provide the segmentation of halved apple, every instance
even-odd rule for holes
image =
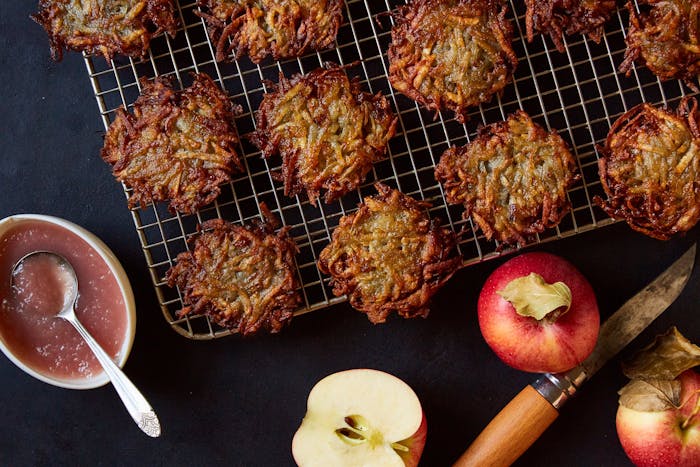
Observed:
[[[308,398],[306,414],[293,439],[291,452],[299,467],[320,466],[375,466],[390,467],[417,466],[426,441],[427,426],[420,402],[414,391],[403,381],[387,373],[370,369],[353,369],[332,374],[324,378],[313,387]]]

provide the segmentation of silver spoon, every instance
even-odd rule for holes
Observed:
[[[84,339],[94,354],[106,373],[132,418],[143,432],[152,437],[158,437],[161,433],[160,423],[153,409],[140,392],[78,320],[74,310],[78,297],[78,280],[75,272],[69,261],[62,256],[52,252],[44,251],[36,251],[28,254],[19,259],[12,268],[11,277],[11,284],[13,283],[19,268],[30,258],[39,255],[50,256],[65,276],[67,286],[62,309],[56,316],[72,324]]]

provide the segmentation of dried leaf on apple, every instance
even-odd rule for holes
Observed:
[[[700,347],[693,344],[680,333],[676,327],[672,327],[668,332],[657,337],[651,345],[643,349],[629,362],[623,365],[623,372],[629,379],[657,380],[672,380],[685,371],[700,364]]]
[[[624,406],[631,409],[646,412],[658,412],[679,407],[680,403],[681,384],[680,381],[651,380],[652,381],[633,380],[621,389],[618,393],[620,396],[619,403]]]
[[[512,280],[501,290],[496,293],[512,304],[518,314],[541,320],[556,310],[561,310],[557,316],[567,312],[571,304],[572,295],[568,286],[562,282],[558,282],[551,284],[547,283],[541,275],[533,272],[526,276],[520,277]]]
[[[633,379],[619,393],[620,397],[616,418],[616,429],[621,445],[632,463],[640,467],[673,466],[700,466],[700,396],[700,373],[691,369],[700,363],[700,348],[691,343],[673,327],[665,334],[657,337],[652,344],[639,352],[625,368],[625,374]]]

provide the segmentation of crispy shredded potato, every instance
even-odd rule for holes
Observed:
[[[395,25],[392,29],[392,41],[387,53],[390,63],[389,78],[393,87],[410,98],[435,111],[451,109],[460,122],[466,121],[467,108],[489,101],[494,94],[501,92],[510,80],[517,63],[517,58],[512,48],[512,26],[506,18],[507,10],[505,3],[499,0],[415,0],[399,8],[395,16]]]
[[[322,50],[332,47],[343,18],[342,12],[343,0],[198,0],[197,4],[202,8],[200,14],[207,22],[209,34],[216,46],[216,61],[224,61],[231,53],[235,59],[247,54],[254,63],[259,63],[270,54],[276,60],[301,56],[311,50]]]
[[[456,235],[449,229],[440,227],[440,220],[429,218],[427,211],[430,203],[418,201],[378,182],[375,186],[379,194],[373,197],[367,197],[356,212],[341,218],[340,223],[333,233],[332,242],[321,252],[318,262],[319,270],[332,276],[333,293],[337,296],[347,294],[351,305],[366,314],[372,323],[383,323],[393,311],[405,318],[424,317],[429,313],[429,300],[461,265],[461,258],[450,255],[456,244]]]
[[[602,156],[599,160],[599,172],[602,184],[607,196],[607,201],[595,196],[594,200],[611,217],[624,220],[634,229],[654,238],[666,240],[677,234],[690,230],[700,218],[700,117],[695,98],[684,98],[675,113],[643,103],[624,114],[614,123],[607,137]]]
[[[180,92],[174,91],[171,78],[159,77],[152,81],[141,79],[142,92],[134,105],[133,115],[121,108],[117,110],[115,118],[107,131],[101,155],[104,160],[112,166],[115,177],[133,190],[129,203],[130,207],[158,201],[170,200],[170,209],[189,214],[214,200],[220,193],[219,185],[229,180],[232,172],[242,170],[240,159],[234,148],[238,142],[233,122],[235,110],[224,91],[219,88],[207,74],[195,74],[193,85]]]
[[[489,240],[494,238],[506,245],[525,245],[534,235],[557,225],[570,208],[566,192],[579,178],[576,172],[576,163],[563,139],[554,131],[548,132],[534,122],[524,111],[517,111],[506,120],[481,128],[476,139],[466,146],[449,148],[443,155],[435,171],[436,179],[444,185],[447,202],[454,204],[463,204],[465,208],[464,218],[471,216]]]
[[[189,242],[191,251],[179,254],[175,265],[168,271],[166,277],[170,287],[178,286],[183,294],[184,308],[179,312],[179,316],[194,315],[207,315],[214,323],[244,335],[249,335],[264,330],[273,333],[280,331],[291,319],[293,313],[302,301],[298,291],[299,285],[295,270],[294,259],[297,249],[286,228],[274,233],[276,220],[263,204],[262,209],[268,220],[241,226],[219,219],[209,220],[201,225],[202,233]]]
[[[350,81],[342,68],[332,65],[327,68],[320,68],[306,75],[296,75],[289,80],[280,75],[280,83],[265,95],[257,113],[257,129],[249,139],[261,149],[265,159],[279,153],[282,158],[282,171],[276,176],[283,181],[286,195],[293,196],[305,191],[314,206],[321,190],[325,190],[325,202],[330,203],[355,188],[363,181],[375,162],[385,155],[387,143],[395,133],[396,119],[387,100],[379,93],[374,95],[361,91],[358,78]]]
[[[136,57],[146,55],[152,37],[166,31],[172,36],[175,35],[178,22],[174,15],[174,5],[172,0],[40,0],[39,11],[31,18],[45,28],[49,36],[52,56],[56,61],[62,59],[63,49],[67,49],[102,55],[109,61],[116,53]]]
[[[568,37],[575,34],[587,34],[594,42],[599,43],[604,33],[604,25],[611,17],[616,8],[616,0],[526,0],[527,9],[526,16],[526,28],[528,41],[532,42],[536,32],[548,34],[559,52],[565,52],[565,46],[562,38],[565,33]]]
[[[626,3],[630,14],[630,24],[626,40],[627,48],[624,60],[619,69],[629,75],[635,61],[645,65],[656,75],[663,80],[674,79],[682,79],[693,91],[698,92],[697,80],[700,73],[700,2],[696,0],[638,0],[641,12],[637,12],[632,2]]]

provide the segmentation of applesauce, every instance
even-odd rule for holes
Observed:
[[[50,270],[51,265],[33,261],[16,280],[14,286],[10,286],[10,274],[14,263],[28,253],[38,250],[55,252],[65,257],[75,269],[79,284],[76,314],[85,327],[115,360],[127,339],[127,312],[121,288],[110,267],[96,250],[76,234],[58,225],[38,220],[28,220],[11,227],[0,236],[0,337],[9,350],[27,366],[46,377],[64,380],[89,379],[104,371],[85,342],[71,324],[54,316],[62,307],[64,296],[59,277]]]

